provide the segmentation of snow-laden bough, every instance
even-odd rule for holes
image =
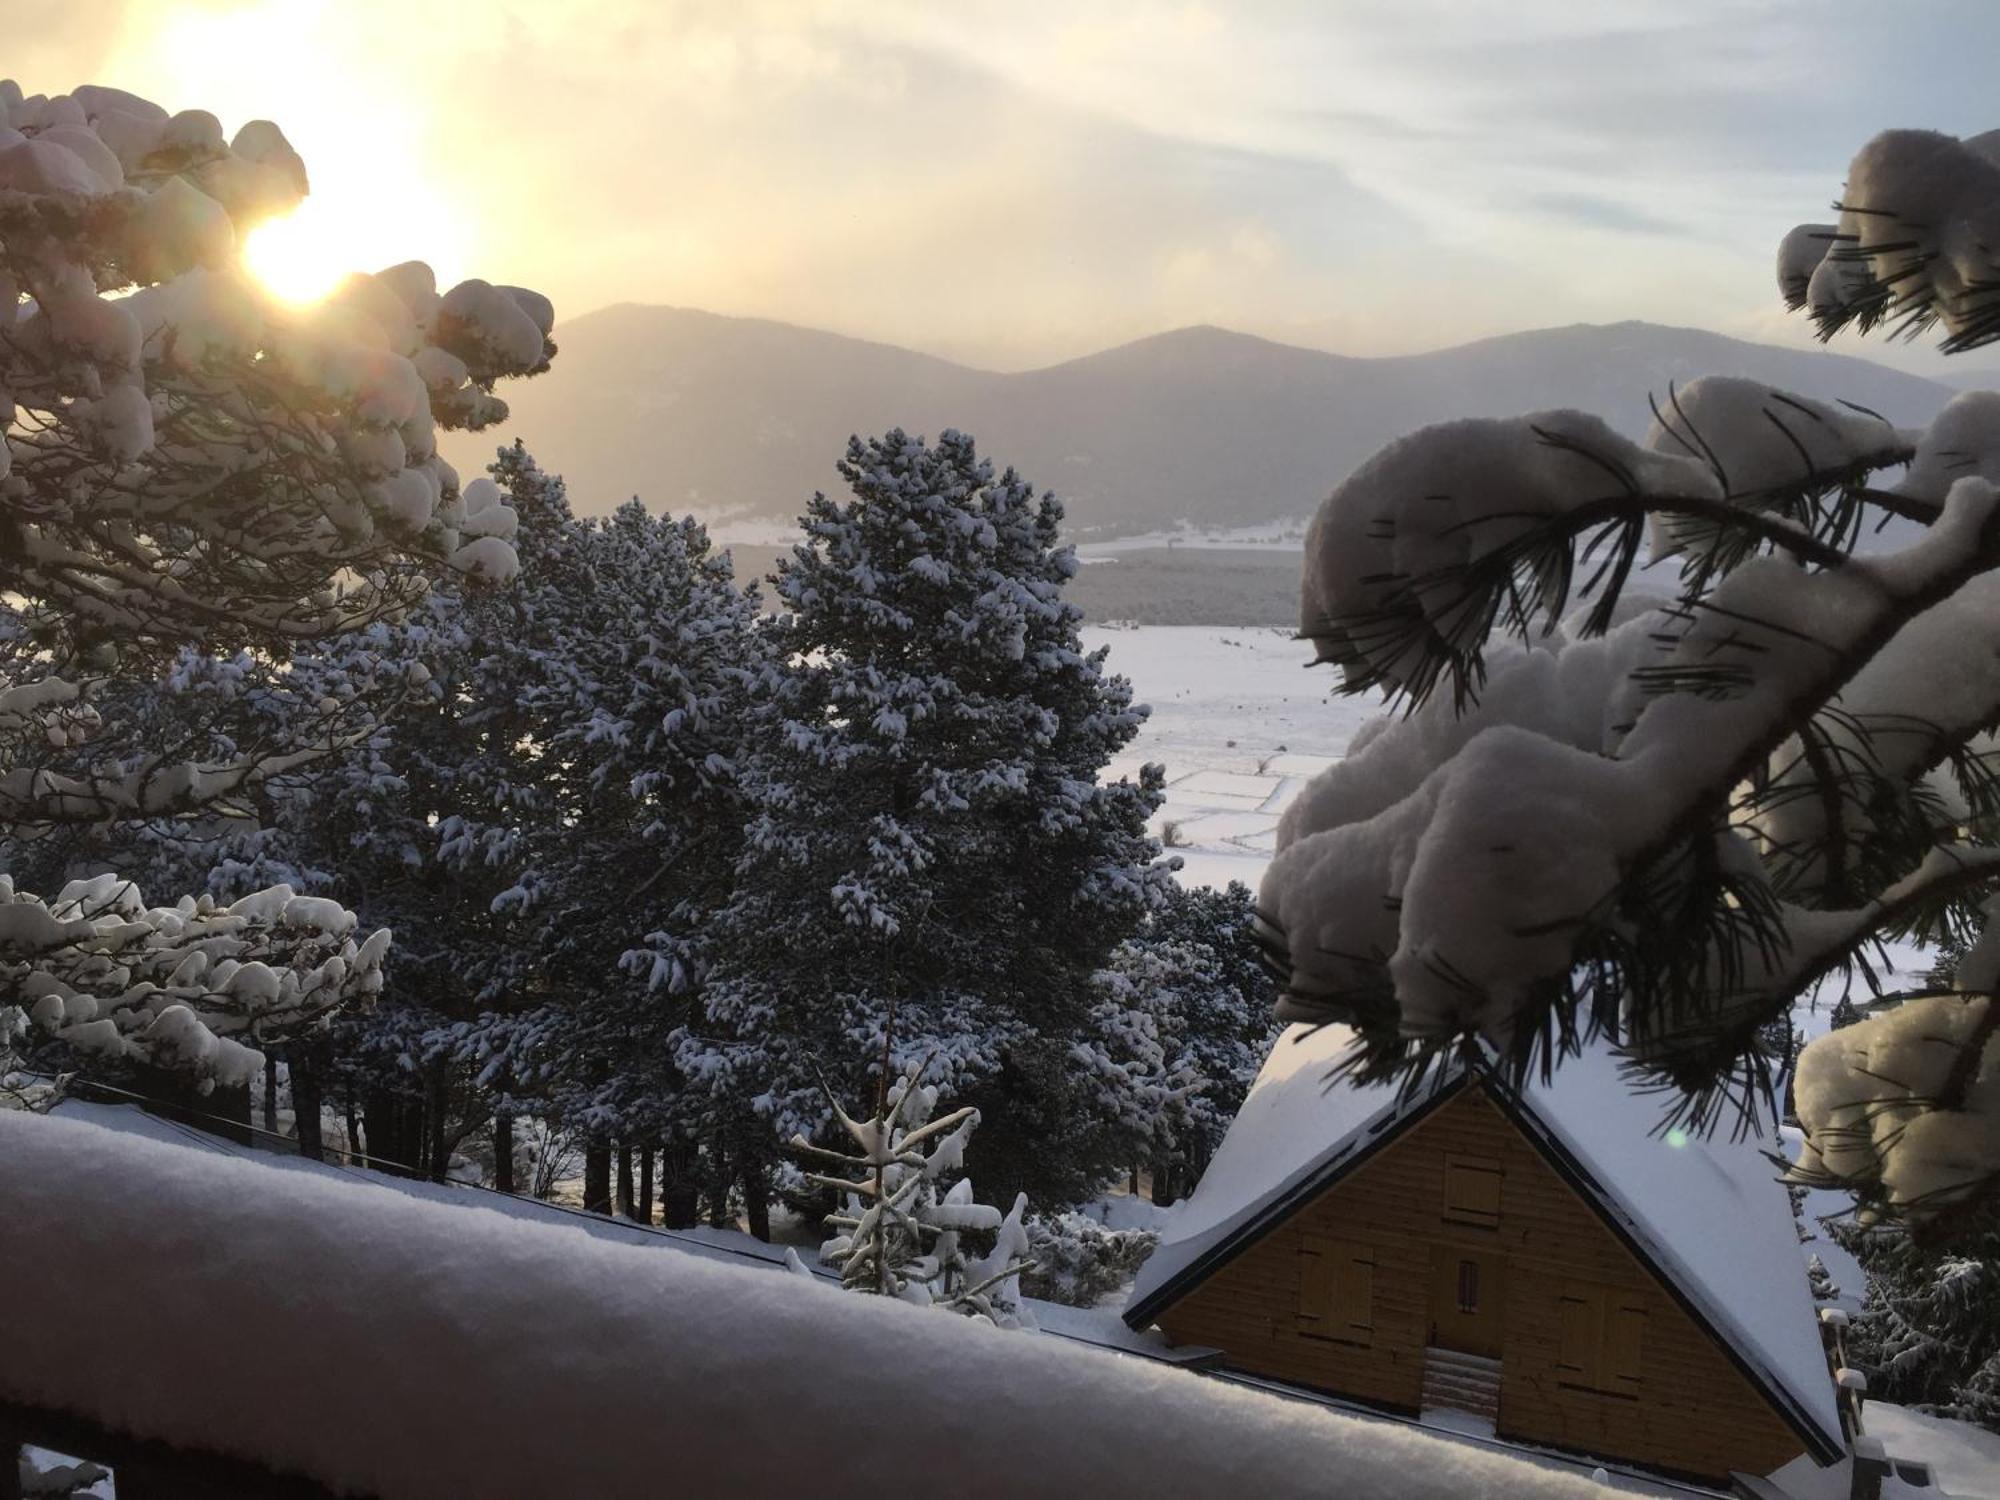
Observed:
[[[1683,1115],[1702,1125],[1764,1109],[1775,1083],[1772,1029],[1828,975],[1866,973],[1878,939],[1993,933],[1987,906],[2000,872],[2000,397],[1968,392],[1921,430],[1742,379],[1708,377],[1656,394],[1643,443],[1577,411],[1441,424],[1395,442],[1333,490],[1308,531],[1301,630],[1352,691],[1381,690],[1398,712],[1364,732],[1286,811],[1258,904],[1287,1019],[1351,1021],[1364,1038],[1353,1068],[1364,1076],[1418,1075],[1467,1036],[1481,1036],[1521,1068],[1555,1066],[1585,1032],[1610,1032],[1638,1072],[1681,1091]],[[1969,960],[1951,993],[1926,992],[1810,1048],[1796,1080],[1807,1141],[1800,1179],[1849,1187],[1874,1209],[1933,1227],[1992,1202],[2000,1162],[1994,1127],[1994,975]],[[1891,132],[1857,157],[1840,225],[1804,225],[1779,248],[1779,284],[1789,299],[1842,322],[1942,323],[1949,349],[2000,337],[1988,224],[2000,221],[2000,141]],[[1917,536],[1898,550],[1855,550],[1888,520]],[[1665,595],[1632,579],[1646,567],[1677,572]]]

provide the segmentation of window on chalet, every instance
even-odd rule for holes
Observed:
[[[1483,1228],[1498,1228],[1500,1214],[1502,1177],[1501,1165],[1498,1160],[1447,1153],[1445,1157],[1443,1218],[1448,1222]]]
[[[1558,1382],[1565,1387],[1636,1399],[1641,1385],[1643,1340],[1647,1315],[1642,1298],[1637,1294],[1589,1283],[1567,1282],[1562,1285],[1559,1306]]]
[[[1300,1284],[1297,1325],[1300,1334],[1366,1347],[1372,1345],[1375,1253],[1370,1245],[1309,1233],[1302,1238],[1299,1254]]]
[[[1456,1289],[1456,1309],[1463,1314],[1476,1314],[1480,1309],[1480,1286],[1479,1265],[1476,1260],[1462,1259],[1458,1262]]]

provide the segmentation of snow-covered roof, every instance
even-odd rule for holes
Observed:
[[[1278,1041],[1192,1195],[1174,1208],[1163,1226],[1159,1244],[1139,1272],[1127,1307],[1142,1311],[1159,1290],[1177,1282],[1219,1248],[1265,1220],[1273,1207],[1288,1203],[1305,1184],[1355,1155],[1373,1136],[1361,1127],[1378,1122],[1385,1126],[1400,1114],[1395,1089],[1330,1085],[1327,1077],[1353,1038],[1348,1027],[1294,1025]]]
[[[1463,1495],[1590,1500],[1601,1487],[1519,1458],[1202,1379],[1187,1372],[777,1274],[595,1238],[576,1229],[412,1197],[322,1171],[291,1170],[73,1120],[0,1112],[0,1264],[33,1269],[43,1293],[10,1307],[0,1400],[83,1418],[119,1433],[257,1461],[342,1490],[381,1496],[648,1496],[673,1482],[694,1493],[873,1495],[883,1487],[876,1467],[839,1461],[890,1421],[895,1472],[915,1487],[974,1498],[1038,1493],[1323,1495],[1330,1472],[1356,1500],[1450,1500]],[[274,1380],[270,1359],[243,1357],[245,1348],[308,1351]]]
[[[1609,1047],[1599,1045],[1561,1063],[1550,1082],[1530,1080],[1515,1097],[1517,1122],[1613,1223],[1778,1404],[1837,1449],[1840,1428],[1788,1197],[1767,1157],[1768,1140],[1658,1132],[1663,1110],[1659,1096],[1634,1092]],[[1281,1038],[1194,1194],[1165,1220],[1159,1247],[1140,1272],[1128,1307],[1127,1320],[1146,1321],[1235,1249],[1274,1224],[1386,1137],[1447,1095],[1427,1090],[1400,1102],[1393,1088],[1329,1084],[1327,1077],[1353,1039],[1348,1028],[1294,1026]],[[1496,1096],[1506,1101],[1513,1092],[1492,1081]]]

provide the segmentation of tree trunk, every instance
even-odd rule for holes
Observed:
[[[693,1141],[687,1136],[677,1133],[669,1136],[662,1153],[661,1170],[661,1193],[662,1223],[669,1228],[692,1228],[699,1222],[699,1152]]]
[[[617,1149],[617,1212],[619,1216],[629,1219],[636,1217],[635,1204],[633,1148],[627,1143],[621,1142]]]
[[[139,1065],[135,1070],[133,1090],[144,1097],[146,1111],[244,1146],[251,1145],[252,1100],[249,1087],[217,1088],[205,1096],[198,1092],[191,1074],[180,1070]]]
[[[322,1091],[319,1077],[311,1066],[295,1058],[288,1066],[295,1119],[295,1132],[300,1156],[318,1162],[324,1159],[322,1124]]]
[[[729,1208],[731,1181],[728,1164],[728,1155],[722,1133],[719,1129],[711,1138],[709,1145],[708,1178],[708,1219],[711,1226],[718,1229],[730,1228],[732,1223]]]
[[[741,1178],[747,1222],[750,1233],[759,1240],[768,1243],[770,1239],[770,1208],[767,1171],[761,1155],[751,1150],[741,1152]]]
[[[1157,1206],[1170,1206],[1178,1199],[1175,1178],[1175,1166],[1165,1159],[1157,1159],[1153,1167],[1151,1185],[1151,1200]]]
[[[640,1152],[639,1192],[637,1217],[641,1223],[650,1225],[653,1219],[654,1173],[655,1151],[649,1143]]]
[[[1140,1168],[1135,1162],[1130,1169],[1129,1188],[1130,1194],[1135,1197],[1139,1196],[1142,1190]]]
[[[266,1132],[275,1135],[277,1131],[277,1064],[275,1058],[267,1054],[263,1070],[262,1124]]]
[[[371,1085],[366,1089],[363,1107],[365,1113],[368,1165],[392,1175],[414,1177],[420,1175],[418,1169],[420,1134],[414,1103],[403,1090]]]
[[[509,1114],[495,1114],[493,1122],[494,1184],[499,1191],[511,1193],[515,1191],[515,1177],[513,1143],[513,1117]]]
[[[608,1143],[594,1140],[586,1144],[584,1155],[584,1209],[604,1214],[611,1213],[611,1149]]]
[[[447,1181],[450,1155],[446,1129],[447,1088],[442,1064],[436,1064],[426,1070],[424,1100],[426,1130],[425,1139],[425,1158],[428,1174],[433,1181],[443,1183]]]
[[[344,1099],[344,1118],[347,1131],[348,1153],[351,1159],[365,1154],[360,1122],[357,1111],[354,1089],[351,1078],[345,1084],[343,1091]]]

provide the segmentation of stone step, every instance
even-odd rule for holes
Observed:
[[[1421,1384],[1421,1400],[1425,1409],[1447,1408],[1490,1419],[1497,1419],[1501,1386],[1501,1366],[1498,1360],[1454,1350],[1431,1348],[1426,1350],[1426,1359]]]
[[[1425,1381],[1422,1388],[1425,1399],[1470,1401],[1485,1404],[1496,1404],[1499,1398],[1498,1387],[1474,1387]]]
[[[1450,1370],[1425,1370],[1424,1375],[1424,1384],[1452,1390],[1500,1390],[1500,1382],[1455,1374]]]
[[[1426,1367],[1444,1367],[1477,1371],[1498,1377],[1502,1368],[1500,1360],[1459,1350],[1430,1346],[1425,1349]]]

